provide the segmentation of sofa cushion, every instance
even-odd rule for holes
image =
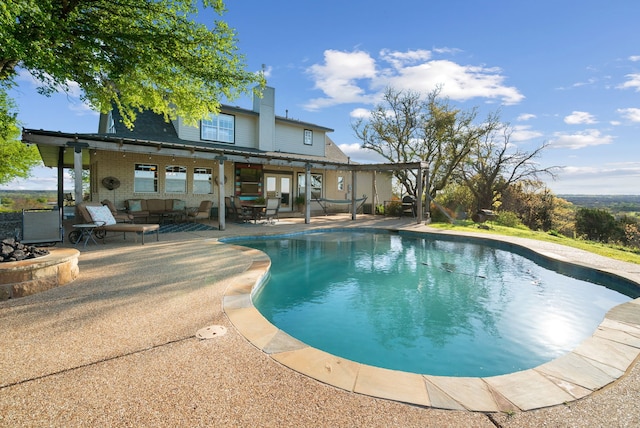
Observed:
[[[128,209],[131,212],[142,211],[142,202],[139,200],[129,200],[127,201]]]
[[[148,199],[146,200],[147,208],[148,210],[153,213],[161,213],[166,211],[165,204],[165,200],[163,199]]]
[[[87,205],[86,208],[94,223],[101,225],[112,225],[117,223],[111,212],[108,206],[91,206]]]

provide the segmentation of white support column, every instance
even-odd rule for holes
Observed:
[[[311,202],[311,165],[306,163],[305,168],[305,224],[310,224]]]
[[[357,204],[356,200],[357,190],[357,172],[354,170],[352,170],[352,182],[351,203],[351,216],[352,220],[356,220],[356,216]]]
[[[225,185],[224,162],[226,158],[223,156],[221,156],[217,158],[218,160],[218,192],[219,196],[218,201],[218,214],[219,230],[226,230],[226,216],[225,195],[225,191],[224,189]]]
[[[74,158],[73,156],[74,164],[74,192],[76,204],[83,202],[82,175],[83,166],[82,157],[82,149],[89,147],[88,143],[78,142],[77,139],[75,141],[67,143],[67,147],[73,148],[74,152]]]
[[[423,205],[422,198],[424,191],[423,192],[422,173],[422,168],[418,166],[417,179],[417,207],[417,211],[416,216],[418,224],[422,223],[423,215]]]

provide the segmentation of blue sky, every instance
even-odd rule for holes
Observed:
[[[479,119],[499,109],[502,121],[510,124],[514,131],[510,142],[527,152],[549,142],[538,161],[543,166],[563,166],[557,180],[546,183],[555,194],[640,194],[640,33],[637,22],[640,13],[640,2],[624,1],[463,1],[357,1],[227,0],[228,12],[221,18],[238,32],[239,50],[245,57],[249,70],[259,71],[264,63],[268,84],[276,89],[276,114],[314,123],[334,129],[330,136],[354,161],[369,162],[379,159],[361,150],[351,128],[352,121],[376,105],[386,87],[427,93],[440,84],[443,95],[464,109],[479,108]],[[71,132],[96,132],[99,118],[77,99],[77,93],[61,94],[48,98],[38,95],[30,76],[21,74],[18,88],[12,92],[20,108],[19,117],[24,127]],[[55,171],[45,168],[30,180],[14,182],[4,188],[55,188]],[[242,98],[229,104],[250,108],[251,100]],[[199,21],[214,18],[211,12],[199,15]]]

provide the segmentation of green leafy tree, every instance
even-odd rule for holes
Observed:
[[[0,9],[0,81],[3,86],[11,85],[17,66],[21,66],[41,82],[40,92],[46,94],[69,89],[70,82],[76,82],[83,91],[82,99],[101,112],[106,112],[115,104],[120,110],[128,126],[132,126],[137,110],[148,109],[172,119],[180,116],[194,122],[212,112],[218,112],[221,98],[234,99],[257,82],[263,83],[263,76],[245,70],[244,59],[236,50],[236,32],[221,20],[213,22],[211,28],[194,20],[200,3],[221,15],[226,10],[222,0],[145,0],[141,1],[121,0],[24,0],[4,2]]]
[[[60,91],[68,91],[75,82],[82,90],[81,99],[100,112],[108,112],[114,105],[119,109],[127,126],[132,127],[138,111],[151,110],[169,120],[181,116],[191,124],[211,113],[217,113],[222,99],[232,100],[259,83],[257,90],[265,84],[262,74],[246,71],[243,57],[236,50],[236,32],[221,20],[214,20],[210,26],[194,21],[199,7],[210,8],[219,16],[225,12],[224,2],[220,0],[9,0],[0,4],[0,102],[8,106],[7,90],[16,85],[15,78],[18,68],[25,69],[40,82],[39,93],[47,95]],[[16,116],[1,117],[3,129],[17,127]],[[13,135],[9,134],[0,140],[0,144],[6,144]]]
[[[6,94],[0,91],[0,185],[5,184],[16,178],[25,178],[29,177],[31,169],[40,163],[40,159],[36,147],[31,147],[24,144],[20,141],[20,131],[17,125],[17,120],[12,101],[7,98]]]

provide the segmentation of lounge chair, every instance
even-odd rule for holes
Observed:
[[[101,203],[109,208],[111,212],[117,223],[132,223],[134,219],[134,216],[126,212],[117,210],[113,202],[105,198]]]
[[[98,203],[84,202],[76,205],[76,215],[83,224],[94,224],[97,226],[92,230],[96,237],[104,241],[106,237],[107,232],[122,232],[125,240],[127,232],[135,232],[135,240],[137,243],[137,233],[141,234],[142,245],[144,245],[144,235],[146,232],[155,231],[157,240],[159,241],[159,224],[117,223],[108,206]],[[77,243],[83,234],[78,230],[74,230],[69,233],[69,240],[73,243]]]
[[[191,221],[197,222],[198,219],[205,219],[211,220],[211,215],[212,201],[208,200],[205,200],[200,203],[199,207],[195,208],[190,208],[186,210],[187,217],[187,221]]]

